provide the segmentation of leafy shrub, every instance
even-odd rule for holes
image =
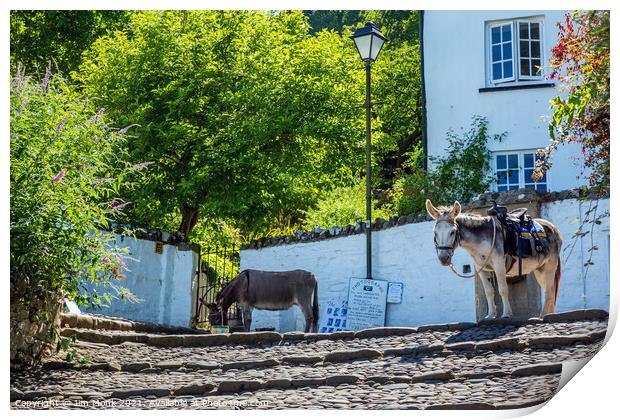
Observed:
[[[491,153],[486,145],[491,137],[494,141],[501,141],[506,134],[494,135],[488,135],[488,122],[484,117],[474,116],[469,130],[460,136],[452,131],[447,132],[448,144],[445,157],[431,157],[428,172],[422,169],[422,156],[419,148],[414,153],[414,157],[408,160],[415,163],[411,173],[404,175],[395,182],[392,192],[393,204],[398,215],[425,212],[425,200],[429,198],[436,203],[450,203],[456,200],[466,203],[473,199],[477,195],[487,190],[491,184],[490,163]]]
[[[354,224],[357,220],[366,220],[366,197],[365,182],[363,179],[356,182],[351,186],[338,187],[327,193],[324,197],[317,205],[306,212],[304,219],[304,225],[310,229],[318,227],[327,228],[334,226],[344,226],[348,224]],[[373,219],[380,218],[388,219],[391,214],[391,209],[387,206],[377,208],[377,202],[373,199]]]
[[[52,75],[49,67],[41,82],[24,75],[20,68],[11,82],[10,101],[10,246],[11,318],[11,360],[20,363],[36,363],[52,341],[57,338],[54,325],[64,297],[72,298],[80,305],[99,305],[102,297],[109,301],[108,293],[102,296],[89,295],[84,288],[85,281],[104,284],[113,277],[120,277],[124,266],[122,250],[115,247],[112,235],[104,231],[110,228],[110,220],[126,205],[117,199],[126,167],[118,167],[118,147],[124,137],[104,122],[103,108],[97,111],[88,100],[73,91],[60,75]],[[57,344],[66,349],[66,340]]]

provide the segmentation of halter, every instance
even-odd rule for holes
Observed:
[[[453,264],[450,260],[450,267],[454,274],[462,278],[472,278],[478,275],[483,269],[487,264],[490,259],[495,244],[496,236],[496,226],[495,217],[491,215],[491,220],[493,224],[493,237],[491,246],[491,250],[487,256],[485,260],[478,270],[477,270],[471,275],[466,275],[458,273]],[[455,248],[459,245],[460,241],[459,227],[458,223],[455,223],[457,227],[454,240],[452,246],[438,246],[436,236],[434,239],[437,254],[439,250],[449,250],[453,252]]]
[[[458,224],[455,223],[457,227],[454,239],[452,245],[453,246],[439,246],[437,243],[437,239],[435,235],[434,240],[436,251],[441,250],[449,250],[453,252],[454,252],[454,249],[458,247],[460,242],[460,237],[459,233]]]

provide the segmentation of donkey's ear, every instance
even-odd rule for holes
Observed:
[[[436,220],[440,219],[440,213],[438,209],[433,205],[430,199],[426,199],[426,207],[427,211],[432,218]]]
[[[453,219],[457,217],[461,212],[461,206],[459,202],[457,201],[456,200],[450,212],[450,217]]]

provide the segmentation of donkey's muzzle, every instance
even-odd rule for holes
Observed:
[[[450,265],[451,261],[451,256],[452,256],[451,252],[450,252],[446,250],[439,250],[438,253],[438,258],[440,262],[443,266],[447,266]]]

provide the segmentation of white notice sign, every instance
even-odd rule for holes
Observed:
[[[358,330],[367,328],[385,326],[387,287],[388,281],[360,278],[351,278],[349,285],[347,325],[347,330]]]
[[[389,282],[387,296],[387,303],[402,303],[403,287],[403,282]]]

